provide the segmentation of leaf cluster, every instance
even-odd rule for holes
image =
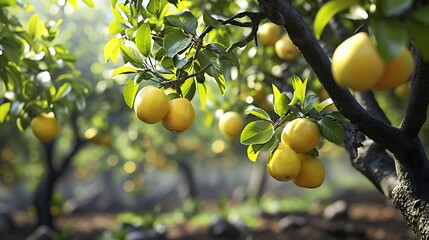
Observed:
[[[0,41],[0,76],[1,83],[0,98],[0,122],[9,121],[15,119],[19,130],[24,130],[28,125],[33,117],[42,112],[53,111],[59,120],[66,120],[74,109],[83,110],[86,105],[85,97],[88,93],[90,88],[85,80],[80,76],[80,72],[75,68],[74,63],[77,59],[65,46],[54,41],[59,32],[59,27],[62,20],[42,22],[38,14],[34,14],[29,18],[28,23],[24,25],[8,11],[10,6],[0,5],[0,30],[2,34]]]
[[[131,108],[140,83],[144,81],[150,81],[164,88],[174,88],[179,96],[191,99],[198,93],[202,108],[206,105],[208,84],[205,79],[213,79],[218,87],[221,94],[225,94],[226,82],[225,77],[233,66],[240,71],[240,64],[237,56],[232,50],[242,46],[253,40],[253,35],[249,35],[236,44],[229,45],[227,41],[223,42],[215,39],[213,30],[225,25],[237,25],[243,27],[253,27],[252,22],[241,23],[235,19],[247,16],[257,19],[257,15],[250,13],[239,14],[227,20],[219,20],[204,12],[200,16],[196,16],[186,8],[192,3],[188,1],[183,1],[173,4],[165,0],[150,0],[145,7],[141,1],[128,1],[124,3],[112,1],[112,11],[115,18],[110,24],[109,31],[113,38],[105,44],[104,54],[106,62],[110,59],[115,63],[121,55],[125,64],[115,69],[112,75],[127,74],[132,74],[124,88],[124,99],[127,105]],[[174,6],[176,10],[171,10]]]
[[[307,118],[316,123],[320,130],[323,137],[327,140],[336,144],[341,144],[344,140],[344,133],[340,121],[349,121],[337,111],[330,110],[327,108],[333,105],[332,100],[328,99],[320,102],[319,97],[312,93],[307,93],[307,85],[308,79],[301,80],[300,78],[294,75],[292,78],[292,83],[294,91],[292,99],[285,93],[280,91],[275,85],[272,85],[274,98],[273,99],[274,112],[278,118],[273,120],[265,110],[258,108],[253,108],[245,111],[257,118],[245,126],[241,134],[240,139],[241,143],[248,146],[247,154],[251,161],[256,161],[257,157],[261,151],[266,151],[271,152],[275,150],[281,140],[281,127],[291,120],[298,118]],[[317,148],[310,153],[318,155]]]

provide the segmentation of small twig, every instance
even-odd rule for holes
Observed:
[[[243,47],[255,39],[256,41],[256,35],[260,21],[266,17],[258,12],[242,12],[235,15],[228,19],[224,20],[216,20],[221,22],[222,25],[229,25],[227,24],[243,27],[251,27],[252,29],[251,33],[244,37],[244,38],[228,47],[225,52],[219,51],[215,49],[209,49],[219,55],[219,59],[229,59],[228,54],[235,49],[239,47]],[[149,71],[162,80],[159,86],[169,86],[176,85],[176,90],[180,84],[184,83],[187,79],[192,78],[204,73],[207,69],[214,65],[210,62],[198,71],[194,73],[184,77],[180,77],[173,80],[169,80],[157,72],[152,69]],[[216,28],[211,25],[204,30],[196,40],[191,43],[180,52],[182,53],[194,45],[196,52],[193,57],[193,61],[197,59],[198,54],[203,46],[203,38],[211,31]],[[235,19],[244,17],[246,16],[250,17],[252,22],[245,22],[243,23],[235,20]]]
[[[213,65],[211,62],[210,62],[198,71],[190,75],[176,79],[172,80],[161,81],[160,86],[170,86],[175,84],[179,84],[185,82],[187,79],[198,76],[199,75],[204,73],[205,71],[206,70]]]
[[[171,80],[169,80],[163,76],[163,75],[159,73],[155,70],[153,69],[148,69],[150,68],[146,69],[151,73],[154,74],[154,75],[162,80],[162,82],[169,81]]]

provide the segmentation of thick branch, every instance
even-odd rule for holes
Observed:
[[[351,157],[353,166],[370,180],[376,188],[388,198],[392,198],[392,191],[397,186],[398,182],[394,160],[385,150],[382,146],[370,139],[365,140],[365,136],[361,133],[354,130],[351,124],[344,124],[345,131],[345,146]],[[389,124],[391,124],[384,112],[380,107],[373,94],[370,90],[366,92],[361,92],[356,94],[357,101],[363,106],[365,110],[379,119]],[[355,147],[360,145],[356,150]]]
[[[354,98],[350,92],[337,86],[333,78],[331,71],[331,64],[330,60],[321,47],[310,28],[295,7],[288,0],[259,0],[261,7],[269,19],[273,22],[284,22],[284,26],[293,42],[300,50],[306,60],[313,69],[323,86],[330,96],[341,113],[357,125],[360,131],[392,152],[396,152],[405,148],[412,149],[412,145],[404,146],[405,139],[410,138],[402,132],[365,111]],[[280,20],[278,16],[282,16]]]
[[[364,92],[360,92],[356,93],[356,98],[357,100],[367,112],[376,117],[382,121],[388,124],[391,124],[389,119],[387,117],[384,112],[379,105],[374,95],[371,91],[368,91]]]
[[[53,161],[53,152],[55,141],[51,141],[49,142],[45,142],[44,141],[43,146],[45,153],[45,158],[47,170],[49,174],[53,174],[55,171]]]
[[[393,189],[398,185],[398,181],[395,169],[395,165],[393,160],[380,145],[369,139],[368,139],[363,142],[363,147],[358,149],[358,157],[352,159],[352,163],[354,167],[370,180],[373,185],[385,196],[392,199],[392,193]]]
[[[402,123],[401,127],[405,132],[411,136],[417,137],[418,133],[425,122],[427,117],[427,112],[429,101],[429,94],[428,96],[429,88],[429,63],[423,61],[421,54],[416,51],[416,58],[415,56],[416,64],[415,70],[411,82],[411,91],[412,93],[409,100],[406,113]]]

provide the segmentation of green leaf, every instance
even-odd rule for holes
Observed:
[[[298,103],[298,102],[301,103],[302,106],[305,100],[306,88],[308,80],[308,78],[304,79],[304,81],[301,80],[298,76],[294,75],[292,77],[292,84],[294,91],[293,98],[289,105],[292,106]]]
[[[16,4],[16,0],[0,0],[0,6],[15,6]]]
[[[137,72],[137,69],[133,67],[129,66],[121,66],[117,68],[113,71],[112,76],[112,77],[116,76],[120,74],[124,74],[135,73]]]
[[[185,34],[180,30],[178,29],[173,29],[166,34],[164,39],[163,46],[166,52],[166,56],[172,58],[172,57],[188,47],[192,40],[192,37]]]
[[[195,78],[198,83],[204,83],[205,81],[205,77],[204,73],[199,73],[201,74],[197,74]],[[194,73],[198,72],[202,69],[201,68],[197,62],[192,63],[194,64]]]
[[[413,19],[418,22],[427,25],[429,25],[429,18],[426,16],[429,16],[429,5],[425,5],[427,6],[421,7],[419,8],[414,11],[412,15],[412,19]]]
[[[0,105],[0,123],[3,123],[5,120],[8,114],[11,107],[11,102],[7,102]]]
[[[329,141],[339,145],[343,143],[344,139],[344,131],[341,125],[336,121],[332,119],[325,117],[317,121],[317,123],[321,131],[322,136]]]
[[[104,47],[104,57],[106,62],[108,62],[109,59],[112,59],[113,62],[116,63],[119,55],[121,42],[121,39],[117,38],[112,38],[112,39],[108,41]]]
[[[86,100],[84,96],[79,95],[75,100],[75,102],[74,102],[78,111],[82,112],[86,107]]]
[[[263,120],[267,121],[271,121],[269,114],[264,110],[260,108],[255,107],[251,109],[247,109],[246,112],[255,116]]]
[[[223,75],[219,75],[219,76],[215,78],[216,81],[218,85],[220,91],[223,96],[225,94],[226,86],[226,81]]]
[[[161,7],[161,0],[150,0],[147,6],[147,8],[148,12],[154,15],[159,12],[159,11]]]
[[[142,81],[147,80],[149,80],[154,76],[150,74],[149,75],[148,70],[142,70],[144,71],[139,71],[134,77],[134,84],[137,85]]]
[[[259,144],[261,152],[262,151],[271,152],[275,150],[278,147],[279,143],[278,137],[274,134],[273,135],[269,141],[263,144]]]
[[[39,18],[39,14],[35,14],[30,17],[28,25],[28,31],[30,35],[32,38],[36,38],[41,36],[44,29],[44,25],[40,22]]]
[[[267,142],[270,140],[274,133],[273,125],[269,122],[264,120],[259,120],[251,122],[245,126],[241,134],[240,138],[240,142],[245,145],[258,144],[262,144]]]
[[[188,60],[186,56],[182,57],[178,56],[180,55],[175,55],[173,58],[174,65],[177,69],[181,69],[189,62],[193,60],[190,59]]]
[[[138,49],[141,53],[144,56],[148,57],[151,51],[152,46],[152,42],[151,29],[149,23],[143,23],[138,29],[136,32],[135,41],[136,45]]]
[[[168,2],[176,6],[177,8],[177,5],[179,1],[180,0],[167,0]]]
[[[37,83],[36,83],[32,81],[25,81],[23,86],[24,86],[23,92],[22,93],[25,98],[30,99],[36,99],[40,94],[40,92]]]
[[[328,98],[319,103],[314,106],[315,110],[320,113],[321,112],[327,107],[333,104],[334,104],[332,99],[330,98]]]
[[[206,104],[207,100],[207,85],[204,81],[204,83],[198,83],[197,85],[198,95],[200,100],[200,104],[202,109],[205,109]]]
[[[237,69],[239,74],[241,69],[240,61],[237,56],[233,51],[232,51],[228,53],[228,57],[227,60],[230,61]]]
[[[94,8],[95,5],[93,1],[91,0],[83,0],[84,3],[88,6],[92,8]]]
[[[210,25],[216,28],[217,27],[221,25],[221,22],[212,17],[208,11],[204,11],[203,16],[203,20],[206,25],[206,26],[210,26]]]
[[[308,113],[309,112],[314,108],[315,104],[319,101],[319,97],[314,94],[310,94],[305,97],[304,106],[302,110],[304,114]]]
[[[114,9],[116,5],[118,0],[111,0],[111,8]]]
[[[28,117],[24,116],[23,117],[19,116],[16,121],[16,124],[19,131],[22,132],[29,126],[31,121]]]
[[[191,12],[186,11],[175,15],[171,15],[164,18],[174,26],[178,27],[188,33],[195,35],[196,33],[196,29],[198,25],[197,19],[195,17]]]
[[[341,11],[351,7],[352,6],[357,5],[361,2],[358,0],[332,0],[323,5],[317,13],[314,22],[314,27],[313,25],[315,35],[317,39],[320,39],[322,33],[324,29],[332,17],[334,16]]]
[[[279,89],[273,84],[272,86],[274,98],[274,110],[277,115],[281,117],[282,116],[286,114],[289,110],[290,108],[289,104],[291,100],[289,98],[285,93],[281,93]]]
[[[334,119],[338,121],[346,122],[350,122],[350,120],[348,119],[342,114],[338,111],[334,111],[327,113],[323,115],[324,117]]]
[[[429,31],[429,26],[416,21],[411,20],[407,20],[406,23],[407,28],[411,34],[412,35],[412,39],[414,40],[422,55],[423,59],[427,62],[429,61],[429,34],[427,34]]]
[[[250,161],[255,162],[256,162],[258,156],[260,152],[260,150],[255,150],[254,147],[256,145],[249,145],[247,149],[247,155]]]
[[[377,6],[381,6],[381,10],[383,15],[387,17],[396,16],[401,14],[408,10],[412,5],[413,4],[413,0],[380,0],[377,4]]]
[[[221,52],[225,53],[227,49],[228,48],[224,45],[220,43],[211,43],[206,46],[207,52],[206,50],[206,54],[214,61],[216,61],[215,63],[216,65],[219,60],[225,60],[230,62],[236,67],[239,72],[240,70],[240,61],[237,56],[233,51],[229,52],[227,56],[222,59],[220,59],[217,53],[217,52]],[[226,70],[225,68],[221,68],[222,70]],[[228,66],[227,69],[230,69],[230,66]]]
[[[221,69],[219,61],[219,56],[211,51],[207,49],[206,49],[198,53],[197,58],[202,69],[203,68],[208,65],[210,65],[211,66],[207,68],[206,73],[211,76],[215,78],[221,75],[222,72]]]
[[[72,88],[73,87],[69,84],[71,83],[64,83],[58,90],[55,95],[53,99],[55,101],[57,101],[65,97],[65,96],[71,92]]]
[[[188,100],[192,100],[195,94],[196,90],[196,84],[193,78],[189,78],[180,86],[183,96],[184,97],[188,99]]]
[[[144,67],[143,64],[143,56],[137,48],[137,47],[134,42],[130,41],[125,41],[124,43],[120,44],[120,50],[125,62],[129,62],[131,64],[136,67]]]
[[[116,19],[112,21],[111,22],[108,27],[109,34],[111,35],[115,35],[119,33],[120,33],[126,29],[126,25],[122,24],[124,23],[119,21],[119,20]]]
[[[138,84],[134,84],[134,79],[129,79],[126,83],[124,87],[123,94],[124,100],[128,107],[132,108],[134,103],[134,100],[138,90],[139,85]]]
[[[60,122],[69,119],[72,112],[73,106],[74,108],[73,103],[65,101],[63,101],[56,103],[53,109],[55,116]]]
[[[402,24],[399,20],[391,19],[385,19],[372,17],[370,21],[370,26],[375,38],[377,50],[384,61],[389,62],[395,59],[400,53],[408,40],[408,36],[406,31]]]

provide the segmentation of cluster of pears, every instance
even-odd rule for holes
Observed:
[[[186,98],[176,98],[169,100],[166,93],[162,90],[152,85],[147,85],[140,90],[137,94],[134,101],[134,110],[138,118],[142,121],[148,124],[153,124],[158,122],[162,122],[162,124],[167,130],[177,132],[183,132],[190,128],[195,118],[195,111],[190,101]]]
[[[332,58],[332,73],[335,80],[340,87],[347,87],[355,91],[378,90],[385,90],[393,88],[407,82],[414,68],[414,60],[412,55],[408,48],[403,47],[397,57],[388,62],[384,61],[379,54],[373,42],[370,38],[368,34],[364,32],[360,32],[347,39],[338,46],[334,52]]]
[[[281,27],[271,22],[268,22],[261,25],[258,30],[258,36],[261,43],[266,46],[274,46],[276,54],[281,60],[288,61],[292,61],[297,58],[299,54],[299,50],[290,39],[288,34],[283,34],[283,37]]]
[[[276,150],[273,151],[268,158],[267,163],[267,169],[269,174],[276,180],[284,182],[292,180],[296,185],[305,188],[317,188],[323,184],[325,176],[325,169],[323,164],[319,158],[308,153],[316,147],[320,140],[321,134],[319,128],[316,123],[306,118],[297,118],[287,123],[284,128],[281,135],[281,141]]]

